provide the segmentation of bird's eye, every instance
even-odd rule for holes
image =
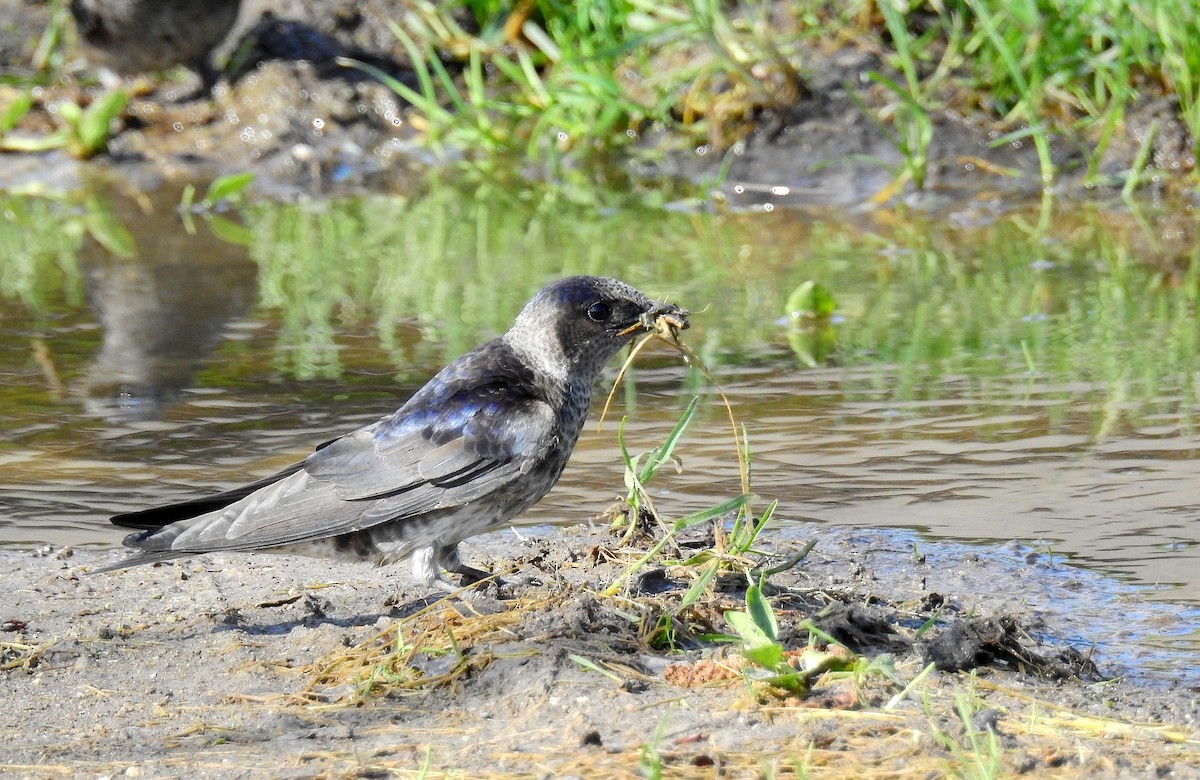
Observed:
[[[609,304],[602,302],[597,302],[588,307],[587,311],[587,315],[593,322],[605,322],[612,316],[612,310]]]

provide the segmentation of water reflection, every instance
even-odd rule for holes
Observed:
[[[687,341],[717,370],[752,441],[756,492],[780,500],[779,522],[918,529],[928,535],[995,544],[1015,540],[1042,556],[1061,556],[1150,589],[1149,596],[1200,603],[1200,503],[1194,496],[1200,331],[1195,315],[1198,283],[1194,216],[1082,207],[1046,219],[1017,211],[967,223],[862,213],[849,222],[828,213],[700,214],[633,208],[599,210],[543,199],[439,191],[420,197],[252,205],[231,216],[245,227],[246,244],[224,241],[203,225],[188,234],[168,192],[147,208],[113,199],[109,210],[137,251],[121,258],[119,234],[73,200],[0,200],[0,289],[7,309],[0,323],[0,405],[5,419],[0,451],[0,538],[9,542],[118,543],[106,516],[266,475],[323,440],[389,412],[444,361],[504,328],[531,291],[553,275],[590,272],[621,276],[656,294],[667,293],[696,312]],[[699,510],[737,493],[739,479],[729,431],[708,384],[660,350],[637,371],[638,392],[623,393],[632,448],[656,446],[693,392],[706,393],[705,415],[681,448],[685,471],[661,479],[656,505],[670,515]],[[575,522],[602,510],[623,487],[612,426],[586,435],[561,485],[526,518],[530,523]],[[817,351],[789,330],[785,302],[792,291],[812,278],[834,292],[838,314]],[[1162,635],[1156,641],[1174,648],[1197,640]],[[1113,606],[1099,598],[1092,604],[1097,618]]]
[[[223,241],[202,225],[192,233],[183,229],[169,193],[150,204],[134,198],[112,198],[115,219],[137,228],[126,256],[117,256],[89,234],[79,252],[86,283],[87,300],[103,334],[101,346],[80,382],[87,412],[119,421],[160,419],[186,388],[193,385],[195,373],[218,343],[227,326],[257,303],[256,269],[245,247]]]

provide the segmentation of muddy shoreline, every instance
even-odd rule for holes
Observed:
[[[1103,650],[1096,657],[1047,602],[1071,580],[1048,575],[1045,562],[998,554],[962,560],[960,550],[929,544],[918,557],[879,531],[824,528],[812,553],[794,569],[770,577],[768,589],[785,647],[801,653],[807,645],[806,619],[843,641],[863,664],[814,678],[811,690],[787,695],[746,686],[731,647],[698,638],[704,630],[729,633],[723,611],[744,608],[744,582],[730,575],[678,619],[675,650],[655,641],[652,629],[692,582],[687,569],[656,560],[611,597],[601,593],[641,551],[618,548],[608,532],[580,527],[522,539],[507,531],[473,541],[467,560],[493,566],[505,584],[467,602],[426,600],[412,587],[405,565],[385,569],[281,556],[214,556],[96,576],[85,573],[120,552],[0,553],[5,593],[0,721],[10,741],[0,771],[20,778],[96,775],[231,777],[409,776],[533,777],[570,775],[636,777],[656,766],[667,776],[746,776],[801,768],[852,777],[869,767],[897,777],[943,776],[983,760],[1000,773],[1064,777],[1200,777],[1200,694],[1195,686],[1116,678]],[[892,701],[930,661],[930,648],[960,625],[982,626],[1010,621],[1012,655],[982,653],[973,672],[930,671],[898,701]],[[766,538],[764,547],[781,558],[802,547],[802,536],[782,532]],[[894,681],[868,666],[894,658]]]
[[[83,163],[60,151],[3,155],[0,189],[35,186],[72,190],[98,173],[137,189],[154,189],[164,181],[201,181],[225,174],[255,172],[255,194],[270,197],[327,196],[368,191],[409,192],[431,173],[450,168],[473,150],[448,148],[434,153],[421,141],[424,125],[388,87],[343,64],[345,56],[367,62],[405,83],[415,84],[406,55],[387,23],[408,13],[405,3],[378,0],[364,5],[353,0],[297,0],[268,4],[245,0],[240,20],[220,50],[241,52],[210,94],[198,93],[199,77],[185,72],[140,81],[104,156]],[[964,199],[986,210],[1001,200],[1040,198],[1049,191],[1060,197],[1112,197],[1135,164],[1148,131],[1155,135],[1148,156],[1157,171],[1149,190],[1155,198],[1171,185],[1171,172],[1192,170],[1186,135],[1173,102],[1148,90],[1104,143],[1105,153],[1088,172],[1085,150],[1097,145],[1098,138],[1055,136],[1051,144],[1057,179],[1047,187],[1032,143],[993,144],[1004,133],[984,118],[965,116],[950,108],[930,112],[933,130],[925,188],[892,188],[904,161],[894,133],[874,115],[884,114],[895,97],[880,87],[864,88],[867,73],[889,71],[887,63],[869,45],[810,45],[805,48],[806,89],[787,107],[756,115],[745,138],[731,147],[688,144],[653,127],[643,128],[634,159],[615,162],[603,176],[710,187],[709,197],[721,207],[750,208],[824,205],[873,207],[895,202],[935,212],[962,206]],[[64,99],[85,106],[98,96],[89,64],[76,54],[65,63],[65,79],[36,90],[35,109],[18,125],[17,133],[50,133],[56,126],[53,104]],[[0,0],[0,14],[13,21],[0,35],[0,66],[22,74],[49,18],[48,6],[31,0]],[[543,170],[515,158],[511,167],[530,179],[558,180],[563,171]],[[20,90],[0,86],[0,105]]]

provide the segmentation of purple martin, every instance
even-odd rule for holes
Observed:
[[[547,285],[524,306],[510,330],[449,363],[392,415],[319,446],[304,460],[271,477],[217,495],[113,517],[114,525],[143,529],[123,541],[139,552],[101,571],[210,552],[268,551],[373,561],[381,565],[411,557],[415,577],[424,586],[448,587],[439,570],[460,573],[468,583],[483,574],[462,564],[457,550],[460,541],[503,525],[539,501],[557,482],[583,428],[599,373],[617,352],[664,317],[676,327],[687,327],[687,312],[671,304],[657,303],[624,282],[602,277],[572,276]]]

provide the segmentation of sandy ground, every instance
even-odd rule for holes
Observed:
[[[817,547],[797,566],[767,581],[781,645],[811,660],[809,622],[852,649],[812,673],[809,690],[789,694],[774,686],[747,684],[738,648],[705,635],[731,632],[724,610],[745,609],[744,577],[723,575],[690,607],[679,606],[697,570],[658,559],[620,581],[639,549],[620,548],[606,532],[579,527],[523,540],[509,531],[469,542],[468,561],[492,566],[504,584],[464,599],[429,600],[412,587],[406,565],[386,569],[281,556],[211,556],[93,576],[86,572],[120,554],[111,550],[1,553],[0,726],[7,743],[0,761],[4,777],[650,777],[874,776],[1200,777],[1200,697],[1194,687],[1111,678],[1112,665],[1053,639],[1080,631],[1043,605],[1076,579],[1060,577],[1035,556],[980,555],[964,561],[960,548],[929,546],[918,555],[879,532],[820,529]],[[803,535],[779,533],[763,545],[777,560],[802,548]],[[975,671],[921,671],[934,658]],[[671,551],[675,561],[691,554],[686,546]]]

